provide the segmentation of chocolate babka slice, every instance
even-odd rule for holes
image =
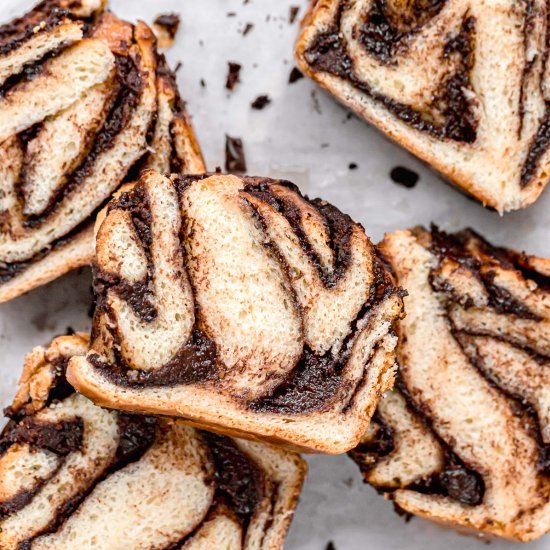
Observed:
[[[548,89],[548,3],[505,0],[496,3],[485,0],[465,1],[445,0],[405,2],[396,0],[312,0],[295,49],[299,68],[359,115],[438,170],[447,178],[483,203],[501,212],[525,207],[535,201],[547,183],[550,166],[550,95]]]
[[[361,227],[326,201],[305,199],[291,182],[225,175],[166,177],[148,170],[137,186],[111,203],[98,232],[96,246],[95,287],[97,302],[90,353],[71,361],[68,376],[75,388],[101,405],[124,410],[181,417],[193,425],[243,437],[271,440],[296,448],[331,453],[345,452],[357,444],[376,406],[380,394],[393,385],[396,341],[392,326],[402,311],[402,300],[378,254]]]
[[[134,26],[118,19],[108,12],[97,14],[102,2],[44,2],[24,17],[0,28],[0,303],[47,282],[76,267],[89,264],[93,256],[93,234],[91,218],[123,181],[136,175],[141,168],[150,166],[169,171],[204,172],[204,164],[172,74],[156,50],[154,34],[143,22]],[[66,3],[71,9],[61,9]]]
[[[65,370],[70,357],[84,354],[88,347],[88,336],[78,334],[55,339],[47,349],[38,346],[27,356],[19,392],[7,413],[11,419],[0,436],[0,547],[4,550],[72,550],[76,548],[109,550],[226,548],[250,550],[281,550],[296,505],[306,471],[305,463],[296,455],[265,445],[201,432],[180,424],[145,416],[133,415],[102,409],[74,391],[66,381]]]
[[[550,261],[493,246],[470,230],[449,236],[435,228],[397,232],[386,237],[381,247],[399,282],[409,293],[405,299],[406,317],[399,322],[398,373],[396,388],[381,400],[373,422],[360,444],[351,454],[360,466],[367,481],[388,494],[398,506],[408,512],[442,522],[521,541],[532,540],[550,531]]]

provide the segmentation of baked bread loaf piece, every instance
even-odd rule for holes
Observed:
[[[118,19],[108,12],[98,14],[102,1],[45,1],[25,16],[0,28],[0,303],[54,279],[73,268],[89,264],[93,256],[92,217],[124,180],[135,176],[141,168],[150,166],[169,171],[204,172],[204,164],[174,78],[162,56],[156,51],[154,34],[143,22],[134,26]],[[66,4],[70,10],[60,9]]]
[[[66,550],[97,548],[104,550],[177,548],[188,550],[221,548],[271,550],[281,549],[300,492],[306,469],[304,462],[296,455],[266,445],[200,432],[186,426],[158,419],[101,409],[72,389],[65,379],[66,364],[71,356],[85,353],[89,341],[84,334],[55,338],[47,349],[39,347],[27,356],[19,392],[8,413],[11,418],[0,437],[0,547],[4,550]]]
[[[299,68],[360,116],[439,171],[467,193],[500,212],[523,208],[534,202],[547,184],[550,167],[550,98],[548,85],[547,2],[460,0],[409,2],[393,0],[312,0],[296,45],[296,55]]]
[[[381,393],[393,385],[395,359],[393,325],[402,312],[402,301],[375,249],[361,227],[326,201],[305,199],[291,182],[225,175],[166,177],[152,171],[144,172],[138,186],[111,203],[97,234],[95,269],[96,311],[90,353],[72,360],[67,374],[72,385],[97,403],[111,408],[180,417],[192,424],[219,432],[270,441],[310,451],[341,453],[355,446],[366,428]]]
[[[435,228],[430,232],[424,229],[397,232],[386,237],[380,248],[394,270],[397,282],[410,292],[405,300],[406,316],[399,324],[398,362],[400,366],[396,388],[381,400],[372,425],[362,442],[351,455],[359,464],[367,481],[390,496],[399,507],[413,514],[460,527],[522,541],[532,540],[550,531],[550,260],[539,258],[492,246],[471,230],[448,236]]]

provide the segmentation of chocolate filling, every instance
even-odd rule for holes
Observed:
[[[71,12],[56,6],[57,2],[49,0],[39,4],[31,11],[22,17],[17,19],[0,27],[0,56],[6,55],[17,49],[25,42],[36,36],[40,33],[48,32],[62,23],[66,19],[71,17]],[[38,32],[36,29],[39,24],[40,26]]]
[[[156,370],[144,371],[131,368],[120,354],[119,336],[114,330],[111,335],[115,343],[113,347],[115,358],[114,364],[109,364],[102,360],[98,354],[90,354],[88,360],[107,379],[117,385],[131,388],[170,386],[185,384],[211,384],[222,379],[223,366],[219,364],[215,343],[196,326],[190,339],[168,363]],[[251,409],[259,412],[300,413],[329,408],[343,385],[342,372],[349,354],[349,350],[338,355],[327,354],[319,356],[306,346],[301,359],[286,379],[269,394],[256,399],[248,404]],[[298,193],[297,187],[288,182],[257,178],[243,178],[245,193],[267,202],[288,220],[294,232],[299,236],[302,247],[318,270],[320,278],[327,287],[335,286],[349,267],[351,260],[351,237],[354,227],[352,220],[334,207],[318,199],[310,201],[324,218],[336,267],[332,273],[326,272],[308,240],[302,224],[299,210],[290,201],[279,198],[269,187],[274,184],[286,186]],[[110,311],[105,301],[108,289],[114,289],[122,295],[146,323],[152,319],[146,315],[147,309],[143,305],[143,300],[145,285],[120,288],[121,281],[115,278],[109,281],[104,273],[97,273],[95,289],[98,296],[97,314],[110,316]],[[357,323],[368,311],[397,290],[393,285],[389,274],[373,248],[375,279],[371,295],[355,321],[343,347],[346,351],[357,332]],[[111,209],[122,208],[143,220],[148,220],[148,207],[142,186],[138,186],[130,192],[121,196]],[[174,182],[180,198],[189,184],[208,176],[182,176]],[[150,259],[150,233],[144,229],[140,237],[146,256]],[[354,388],[346,388],[353,399]],[[146,294],[148,299],[152,305],[152,295]]]
[[[220,379],[220,374],[217,359],[217,352],[215,343],[211,340],[199,329],[195,329],[189,341],[185,343],[171,360],[160,368],[148,371],[132,369],[126,365],[122,357],[118,357],[115,365],[108,364],[101,360],[100,356],[95,354],[88,355],[88,361],[107,379],[119,386],[135,388],[152,387],[167,387],[186,384],[197,384],[207,382],[214,382]]]
[[[129,56],[116,55],[115,59],[119,84],[121,88],[108,114],[104,125],[95,137],[91,149],[81,165],[71,174],[67,178],[66,183],[52,199],[42,214],[37,217],[29,216],[24,224],[29,227],[35,227],[40,225],[56,208],[64,200],[88,177],[93,173],[98,157],[106,151],[113,147],[115,139],[128,123],[132,116],[135,109],[139,102],[144,84],[139,68]]]
[[[520,185],[523,189],[527,186],[538,171],[542,158],[546,153],[550,144],[550,102],[547,102],[544,116],[540,124],[537,132],[530,144],[527,155],[521,170]]]
[[[246,529],[264,495],[265,480],[262,471],[251,459],[241,452],[234,441],[227,437],[207,432],[201,432],[211,452],[215,466],[216,499],[222,498],[232,509],[239,518]]]
[[[363,93],[384,105],[393,115],[416,130],[425,132],[439,139],[448,139],[469,143],[475,141],[477,123],[470,105],[463,92],[463,88],[471,89],[469,73],[473,65],[473,46],[475,21],[473,17],[466,18],[458,35],[450,38],[445,48],[444,57],[456,56],[459,60],[456,73],[444,82],[435,94],[431,109],[439,112],[445,121],[442,126],[435,122],[428,112],[422,112],[377,92],[355,74],[353,61],[346,50],[340,29],[343,10],[347,9],[345,2],[341,2],[334,23],[329,30],[319,33],[309,48],[305,51],[304,56],[309,65],[317,71],[326,72],[347,81]],[[390,22],[382,7],[385,3],[378,0],[365,24],[361,28],[361,41],[369,53],[386,64],[392,61],[396,45],[405,35]],[[432,17],[441,8],[439,0],[432,4]],[[417,1],[418,6],[426,3]]]
[[[509,259],[503,255],[502,250],[494,247],[470,230],[455,234],[448,234],[440,230],[435,226],[431,227],[431,243],[430,251],[441,261],[446,258],[453,260],[469,270],[484,286],[489,298],[489,305],[499,313],[513,315],[519,318],[537,321],[541,320],[540,316],[531,311],[527,306],[512,296],[508,291],[494,283],[496,273],[492,271],[481,272],[482,263],[466,250],[466,242],[471,238],[479,239],[482,244],[484,253],[490,255],[495,262],[505,269],[515,269],[514,265],[510,263]],[[432,272],[430,276],[430,282],[436,292],[446,292],[452,297],[452,289],[446,285],[442,285],[437,279],[436,272]],[[466,306],[471,304],[462,304]]]
[[[432,433],[444,451],[444,466],[442,470],[415,482],[406,488],[429,494],[439,494],[448,496],[466,505],[480,505],[483,501],[485,490],[485,482],[479,473],[464,463],[461,459],[453,450],[450,443],[444,440],[434,428],[430,413],[423,405],[416,402],[411,395],[403,379],[402,374],[398,374],[396,386],[405,399],[409,408]]]

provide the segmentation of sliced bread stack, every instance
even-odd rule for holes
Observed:
[[[87,335],[76,334],[55,339],[48,348],[37,347],[27,357],[19,391],[8,413],[11,418],[0,437],[0,547],[4,550],[65,550],[96,548],[104,550],[177,548],[189,550],[221,548],[251,550],[281,550],[305,474],[305,464],[295,455],[264,444],[241,441],[197,431],[183,425],[150,417],[133,415],[101,409],[72,389],[64,378],[69,357],[85,354],[88,343]]]
[[[200,173],[204,171],[203,161],[172,74],[156,49],[155,38],[150,28],[141,21],[135,26],[118,19],[109,12],[100,13],[104,3],[97,1],[70,2],[58,0],[44,2],[24,16],[0,28],[0,303],[49,281],[76,267],[89,264],[93,256],[93,232],[91,218],[126,178],[133,177],[144,167]]]

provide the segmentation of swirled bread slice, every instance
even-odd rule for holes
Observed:
[[[10,26],[27,29],[13,36],[0,28],[0,81],[5,77],[0,96],[0,303],[53,279],[76,267],[89,264],[93,256],[92,217],[124,180],[134,177],[144,167],[152,166],[168,171],[204,172],[204,163],[172,74],[163,57],[156,51],[154,35],[143,22],[133,26],[107,12],[95,18],[80,19],[70,11],[52,8],[52,2],[46,2]],[[78,13],[90,14],[102,4],[90,2],[70,3]],[[2,36],[7,53],[2,57]]]
[[[307,468],[299,456],[262,444],[242,441],[200,432],[181,424],[102,409],[74,391],[65,379],[66,364],[71,356],[84,354],[88,346],[88,336],[78,334],[55,339],[48,348],[37,347],[27,357],[19,391],[8,413],[11,418],[0,437],[0,547],[4,550],[71,550],[75,548],[99,548],[103,550],[144,549],[198,549],[225,548],[251,550],[281,550]]]
[[[445,0],[410,2],[395,0],[312,0],[295,49],[299,68],[359,115],[438,170],[463,190],[500,212],[526,207],[537,199],[547,183],[550,166],[550,108],[548,43],[548,5],[546,1],[518,2],[514,0]]]
[[[471,230],[449,236],[434,228],[431,232],[421,229],[394,233],[386,237],[380,248],[394,269],[397,280],[410,293],[405,300],[407,315],[399,324],[398,360],[400,367],[396,389],[381,400],[372,426],[352,456],[360,465],[366,480],[382,491],[387,491],[396,504],[408,512],[452,525],[522,541],[532,540],[550,531],[550,261],[492,246]]]
[[[392,327],[402,310],[402,301],[375,249],[360,226],[327,202],[304,198],[293,184],[275,180],[218,175],[203,177],[166,177],[148,170],[135,188],[112,202],[98,232],[96,245],[95,286],[98,300],[91,349],[86,358],[74,358],[67,375],[77,389],[101,405],[126,410],[182,417],[192,424],[228,434],[273,441],[304,450],[339,453],[357,444],[382,393],[393,384],[396,339]]]

